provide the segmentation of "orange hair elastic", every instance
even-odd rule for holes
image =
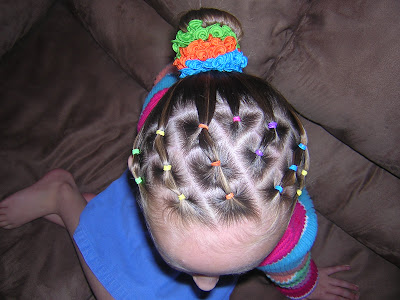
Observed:
[[[220,166],[221,164],[220,160],[218,160],[216,161],[211,163],[211,166]]]
[[[233,198],[234,197],[234,193],[232,192],[226,195],[226,199],[229,200]]]
[[[206,125],[201,123],[197,126],[200,128],[202,128],[207,130],[210,128]]]

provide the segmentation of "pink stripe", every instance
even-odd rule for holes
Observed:
[[[137,128],[139,132],[147,118],[153,109],[168,90],[168,88],[165,88],[156,93],[150,100],[149,102],[143,111],[138,122]]]
[[[274,249],[265,259],[259,266],[265,266],[276,262],[288,255],[292,249],[296,246],[300,238],[305,225],[306,215],[306,211],[304,207],[297,201],[294,212],[289,223],[288,227],[283,236]]]
[[[299,299],[309,295],[308,294],[312,292],[316,285],[318,277],[318,270],[314,262],[315,261],[311,261],[309,273],[309,275],[307,279],[307,282],[303,284],[298,288],[296,288],[292,289],[292,288],[288,289],[277,287],[278,290],[285,295],[291,298],[295,298]]]

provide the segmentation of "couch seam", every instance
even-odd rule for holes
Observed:
[[[273,63],[266,74],[266,81],[271,82],[280,61],[289,54],[295,39],[298,35],[298,33],[303,27],[305,25],[308,18],[307,17],[314,3],[314,1],[309,1],[308,6],[304,11],[303,15],[300,18],[293,31],[291,35],[288,39],[284,44],[281,50],[276,57]]]
[[[361,245],[365,247],[372,252],[384,260],[391,264],[395,266],[397,266],[397,264],[389,260],[381,254],[376,251],[369,246],[367,242],[366,244],[363,239],[360,239],[350,233],[340,225],[323,213],[318,209],[314,207],[314,208],[317,213],[323,217],[342,231],[348,235],[348,236]],[[377,246],[377,245],[371,243],[370,245],[372,245],[378,250],[386,252],[393,252],[392,250],[386,247]],[[394,253],[398,254],[400,252],[396,251]]]

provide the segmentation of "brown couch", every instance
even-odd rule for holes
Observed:
[[[400,17],[400,2],[396,0],[373,0],[357,1],[335,0],[226,1],[96,0],[55,1],[51,0],[13,0],[0,3],[0,125],[0,199],[33,183],[49,170],[61,167],[73,173],[82,192],[100,192],[122,173],[125,169],[142,103],[158,71],[170,61],[173,54],[168,42],[173,38],[177,16],[181,12],[201,5],[228,10],[242,20],[245,36],[241,44],[244,52],[249,58],[248,72],[269,80],[285,95],[303,117],[309,136],[311,167],[308,178],[308,188],[318,212],[319,233],[312,253],[318,266],[350,264],[353,270],[336,276],[360,285],[362,299],[400,299]],[[64,229],[40,218],[15,230],[0,230],[0,299],[89,299],[93,297],[81,270],[69,236]],[[244,276],[232,294],[232,299],[283,299],[262,274],[251,272]]]

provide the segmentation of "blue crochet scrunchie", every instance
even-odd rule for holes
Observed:
[[[246,56],[244,56],[242,52],[237,50],[226,53],[215,58],[210,58],[204,61],[198,60],[187,60],[186,63],[187,68],[184,68],[180,70],[181,73],[180,78],[182,78],[202,72],[206,72],[212,70],[217,70],[223,72],[234,72],[232,71],[242,72],[242,69],[247,66],[248,60]]]

